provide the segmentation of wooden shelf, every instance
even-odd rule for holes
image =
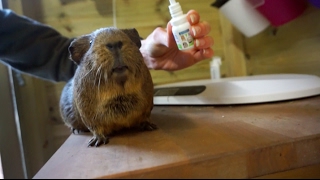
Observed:
[[[152,121],[158,125],[159,130],[148,132],[137,132],[133,130],[128,132],[120,132],[111,138],[109,144],[96,148],[86,146],[92,134],[71,135],[61,147],[33,178],[41,178],[257,178],[272,174],[288,171],[299,169],[308,166],[318,169],[320,162],[320,96],[306,98],[287,101],[259,104],[228,106],[155,106],[152,113]],[[319,178],[319,173],[313,175]]]

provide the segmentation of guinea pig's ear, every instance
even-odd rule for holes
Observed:
[[[135,28],[131,28],[129,29],[121,29],[124,33],[128,35],[129,37],[138,47],[139,49],[141,46],[141,39],[138,32]]]
[[[74,61],[76,64],[80,64],[80,62],[83,56],[88,50],[90,47],[90,35],[83,35],[78,38],[74,39],[71,43],[68,49],[70,54],[70,59]]]

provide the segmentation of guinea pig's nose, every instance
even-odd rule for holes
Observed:
[[[112,51],[112,50],[121,49],[123,45],[124,44],[120,41],[113,43],[107,43],[106,46],[108,49]]]

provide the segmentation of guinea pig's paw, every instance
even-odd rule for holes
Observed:
[[[75,128],[71,128],[71,132],[74,134],[80,134],[81,132],[81,130]]]
[[[98,147],[103,144],[107,144],[109,141],[109,137],[101,137],[93,136],[88,143],[88,147],[92,147],[93,146]]]
[[[140,129],[146,131],[151,131],[157,129],[158,129],[157,125],[152,123],[148,121],[143,121],[145,122],[140,123]]]
[[[78,134],[82,133],[91,132],[87,129],[81,129],[71,128],[72,133],[74,134]]]

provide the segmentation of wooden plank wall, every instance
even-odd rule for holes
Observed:
[[[248,57],[246,66],[248,75],[282,73],[298,73],[315,75],[320,76],[320,19],[319,21],[320,13],[320,9],[310,5],[304,12],[304,13],[295,19],[275,29],[271,26],[263,32],[251,38],[244,39],[244,52]],[[275,34],[272,31],[277,30]]]

